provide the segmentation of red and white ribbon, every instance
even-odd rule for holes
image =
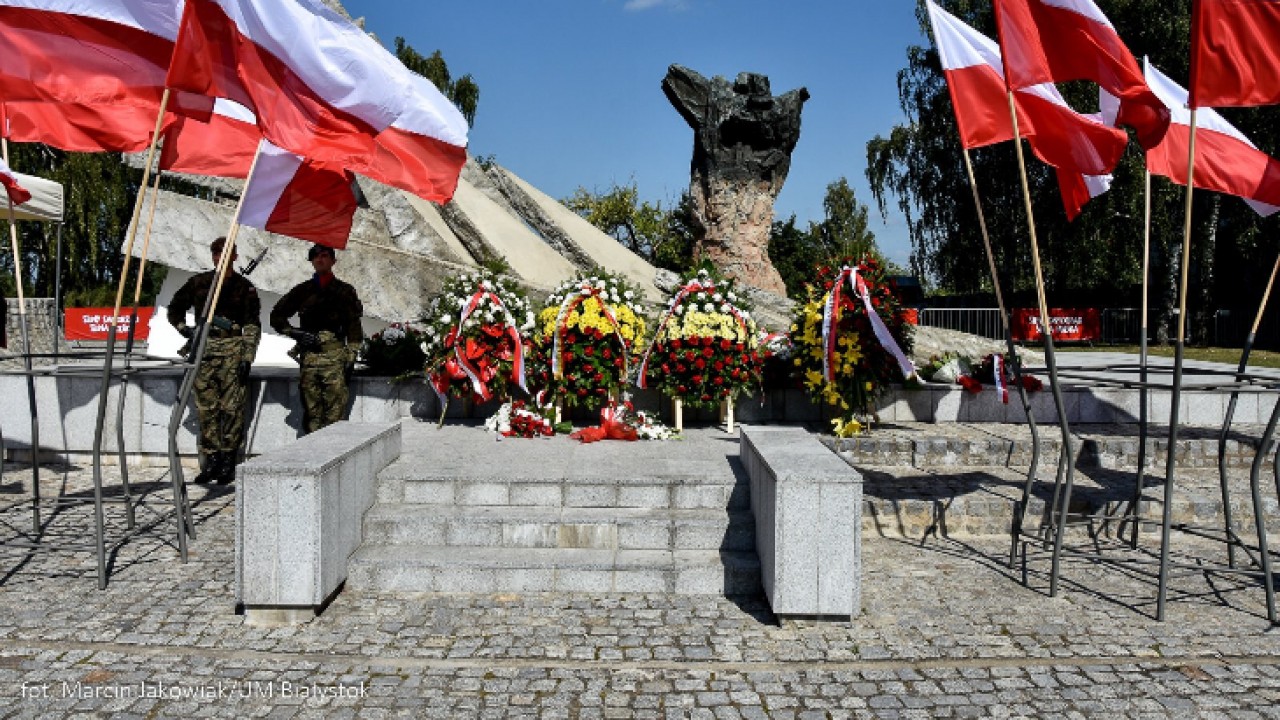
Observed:
[[[454,356],[446,364],[446,373],[433,373],[431,383],[442,404],[447,403],[446,392],[450,381],[458,377],[458,371],[472,382],[473,391],[485,401],[491,399],[492,395],[487,385],[479,376],[479,372],[466,357],[464,352],[465,344],[462,332],[466,322],[484,299],[488,298],[503,313],[504,331],[513,344],[513,361],[512,378],[527,395],[523,342],[514,319],[498,295],[489,289],[481,287],[462,307],[454,335]]]
[[[917,373],[913,363],[907,358],[874,308],[866,282],[859,274],[859,269],[846,266],[841,271],[827,297],[824,308],[822,329],[823,357],[823,377],[826,382],[834,382],[834,357],[837,343],[836,332],[846,279],[850,291],[857,297],[861,299],[874,333],[880,344],[890,352],[897,362],[905,378],[909,378]]]
[[[1004,379],[1004,361],[1001,354],[997,353],[993,355],[993,365],[996,390],[999,394],[1002,401],[1005,405],[1009,403],[1009,394],[1007,386]]]

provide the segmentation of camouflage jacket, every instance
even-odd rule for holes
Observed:
[[[351,344],[359,344],[363,338],[360,320],[363,314],[363,307],[354,287],[334,277],[322,288],[317,278],[313,277],[290,290],[273,308],[270,315],[270,324],[277,332],[284,333],[290,326],[290,320],[295,314],[299,316],[299,329],[316,335],[322,331],[330,331],[339,339]]]
[[[261,305],[257,290],[251,282],[233,270],[229,270],[218,298],[215,314],[231,322],[237,329],[234,334],[239,334],[249,327],[259,328]],[[200,316],[216,278],[215,270],[194,275],[176,292],[168,307],[167,320],[175,327],[185,326],[187,310],[194,309],[197,323],[204,319]]]

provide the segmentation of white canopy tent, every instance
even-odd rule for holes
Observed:
[[[32,197],[29,201],[14,207],[16,220],[29,220],[62,222],[64,212],[64,190],[60,183],[20,173],[14,173],[20,185],[31,193]],[[0,220],[8,218],[0,215]]]

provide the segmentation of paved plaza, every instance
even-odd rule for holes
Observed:
[[[249,626],[233,609],[234,492],[193,486],[198,535],[187,564],[179,562],[171,522],[162,516],[167,485],[160,469],[134,469],[131,480],[149,493],[137,519],[145,531],[112,549],[110,586],[97,590],[94,556],[86,552],[18,556],[7,550],[0,577],[0,717],[422,717],[733,718],[920,717],[1280,717],[1280,633],[1267,627],[1262,587],[1250,580],[1193,574],[1177,578],[1167,623],[1153,620],[1155,588],[1150,579],[1081,562],[1066,562],[1059,597],[1047,597],[1047,561],[1032,557],[1025,588],[1019,572],[1005,568],[1006,537],[958,534],[921,541],[865,533],[863,614],[851,623],[778,623],[763,598],[650,595],[365,595],[346,591],[310,625],[276,628]],[[0,486],[0,497],[13,506],[1,515],[6,537],[27,531],[29,470],[10,463]],[[41,482],[45,496],[87,497],[86,467],[45,468]],[[85,540],[91,523],[89,506],[66,507],[47,523],[46,539]],[[1178,550],[1212,559],[1218,549],[1183,541]],[[114,538],[123,532],[123,511],[108,507]]]

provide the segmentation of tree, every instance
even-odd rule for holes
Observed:
[[[912,270],[950,292],[965,293],[989,291],[991,287],[976,214],[948,93],[935,48],[909,47],[906,66],[898,75],[900,101],[908,122],[868,142],[868,180],[881,211],[893,199],[906,217],[913,248]],[[1141,285],[1143,221],[1143,155],[1133,143],[1115,173],[1112,191],[1090,202],[1076,222],[1066,222],[1053,172],[1028,154],[1028,171],[1046,284],[1059,297],[1076,294],[1136,305],[1140,299],[1133,290]],[[1243,289],[1241,281],[1269,271],[1274,255],[1273,247],[1248,250],[1240,243],[1258,245],[1257,238],[1277,236],[1280,220],[1261,220],[1237,199],[1221,201],[1203,190],[1195,195],[1192,273],[1197,310],[1201,315],[1237,297],[1256,307],[1261,282]],[[1027,227],[1011,142],[970,152],[1005,290],[1027,293],[1033,286]],[[1112,0],[1106,14],[1137,57],[1148,55],[1153,63],[1184,84],[1187,76],[1190,0]],[[1184,190],[1163,179],[1153,180],[1152,300],[1157,308],[1157,334],[1165,337],[1176,301]],[[1275,154],[1280,113],[1275,107],[1222,112],[1265,151]],[[990,37],[996,37],[990,3],[972,0],[943,0],[948,10]],[[1067,101],[1082,112],[1096,109],[1096,88],[1087,82],[1062,85]],[[916,12],[922,28],[928,33],[927,14],[921,1]]]
[[[395,55],[410,70],[428,79],[452,102],[459,108],[469,125],[474,125],[480,94],[479,88],[470,74],[464,75],[456,80],[452,79],[447,64],[439,50],[434,51],[429,57],[424,57],[407,43],[403,37],[396,37],[395,42]]]
[[[11,145],[13,167],[18,171],[55,181],[64,185],[65,215],[62,240],[63,252],[62,292],[66,306],[100,306],[113,304],[123,261],[122,242],[130,221],[141,178],[141,171],[126,165],[116,153],[68,153],[33,144]],[[54,297],[56,279],[57,227],[50,223],[22,222],[19,226],[24,293],[30,297]],[[144,278],[142,304],[152,303],[164,276],[164,269],[150,264]],[[0,255],[0,265],[5,271],[0,283],[6,296],[15,296],[13,254],[6,252]],[[131,279],[125,301],[132,302],[134,285]]]
[[[671,210],[664,209],[662,204],[639,200],[638,190],[634,182],[625,186],[615,185],[605,192],[595,192],[579,187],[572,196],[561,201],[569,208],[627,248],[656,266],[682,272],[692,265],[693,234],[691,200],[686,192]]]
[[[868,228],[868,208],[858,201],[846,177],[828,184],[823,204],[825,217],[819,222],[810,222],[806,229],[799,228],[794,214],[785,221],[775,221],[772,228],[769,249],[769,257],[782,277],[789,296],[802,297],[805,284],[812,281],[813,271],[817,265],[845,257],[861,258],[869,254],[887,268],[887,262],[876,244],[874,235]]]

